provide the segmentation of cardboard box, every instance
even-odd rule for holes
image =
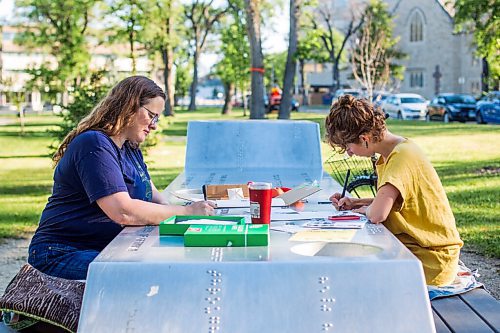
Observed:
[[[202,189],[206,200],[225,200],[229,199],[229,194],[228,190],[239,190],[238,192],[245,198],[249,198],[249,189],[247,184],[227,184],[223,185],[203,185]]]
[[[256,246],[267,246],[269,242],[269,225],[263,224],[247,224],[243,225],[193,225],[188,229],[184,235],[184,245],[187,246],[214,247],[212,246],[220,247],[233,246],[233,247]]]
[[[191,221],[195,222],[197,220],[210,220],[214,223],[209,225],[220,225],[223,223],[234,222],[235,225],[240,224],[245,224],[245,218],[240,216],[189,216],[173,216],[159,223],[159,235],[183,235],[186,231],[193,223],[183,223],[181,222]]]

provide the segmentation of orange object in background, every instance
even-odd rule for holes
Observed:
[[[272,189],[272,198],[276,197],[292,189],[289,188],[287,187],[277,187]]]

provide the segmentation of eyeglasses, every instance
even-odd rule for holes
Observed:
[[[148,115],[151,120],[150,125],[156,125],[159,121],[159,114],[157,114],[153,112],[144,106],[142,106],[148,113]]]

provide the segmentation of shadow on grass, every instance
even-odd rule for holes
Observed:
[[[447,177],[452,181],[465,181],[475,179],[475,178],[480,179],[491,177],[498,177],[498,174],[485,172],[486,169],[491,169],[500,168],[500,159],[487,159],[489,160],[469,161],[455,161],[444,163],[442,162],[434,164],[436,171],[443,180],[448,181]]]
[[[25,158],[50,158],[51,156],[51,154],[46,154],[32,155],[29,154],[25,155],[17,155],[1,156],[0,154],[0,159],[8,159]]]
[[[13,195],[17,196],[24,195],[32,196],[47,195],[51,194],[52,185],[15,185],[17,186],[7,185],[8,186],[2,185],[4,186],[0,186],[0,192],[4,196]]]
[[[45,137],[50,138],[55,136],[49,131],[44,129],[45,130],[33,131],[26,131],[26,129],[24,133],[21,133],[20,129],[17,131],[0,131],[0,136],[7,137],[24,137],[22,138],[37,137],[35,138]]]

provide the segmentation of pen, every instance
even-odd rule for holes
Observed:
[[[349,169],[348,168],[347,173],[345,179],[343,188],[341,196],[341,198],[344,198],[346,193],[347,186],[349,177],[350,177],[351,170]]]

